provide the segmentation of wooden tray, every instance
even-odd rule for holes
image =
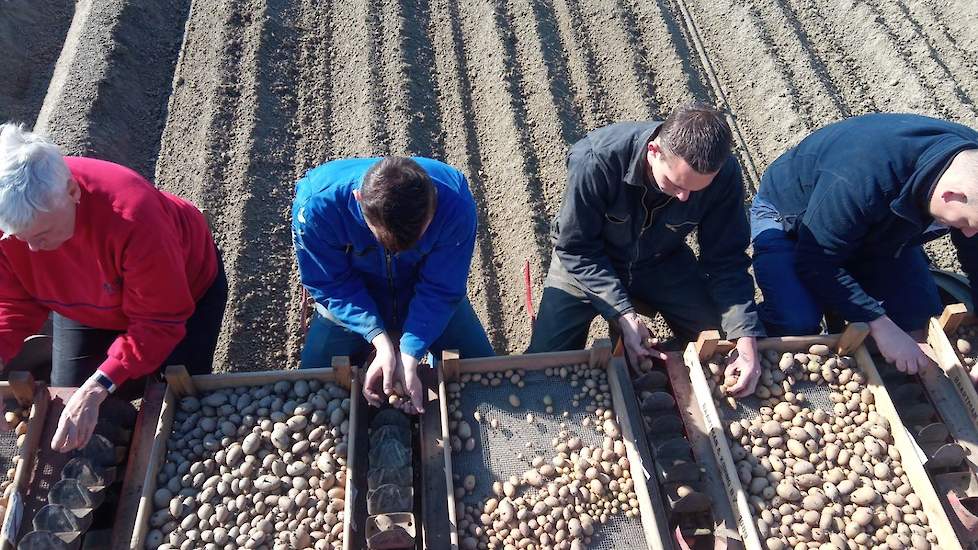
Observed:
[[[118,531],[113,535],[113,549],[140,549],[144,547],[145,537],[149,530],[149,518],[153,512],[153,495],[156,489],[157,474],[164,460],[167,440],[170,435],[177,401],[180,397],[218,389],[267,384],[285,380],[293,381],[302,379],[336,383],[350,389],[351,405],[349,414],[348,457],[356,456],[357,442],[355,426],[359,423],[359,398],[360,389],[355,370],[350,367],[348,359],[335,357],[332,368],[265,371],[188,376],[182,367],[167,369],[167,383],[160,402],[159,413],[154,415],[156,407],[149,403],[145,414],[140,414],[131,454],[135,453],[135,460],[129,460],[123,494],[131,500],[120,502],[120,521],[125,521],[126,508],[135,509],[135,517],[130,524],[116,522]],[[357,491],[352,481],[356,475],[354,461],[347,461],[345,509],[352,510]],[[344,550],[351,548],[352,529],[351,514],[344,514]]]
[[[587,350],[464,359],[460,359],[457,352],[446,351],[437,373],[441,442],[421,441],[424,448],[440,446],[445,477],[446,491],[442,495],[445,511],[449,521],[448,536],[437,546],[425,546],[429,548],[458,548],[456,508],[452,478],[452,451],[449,442],[447,402],[447,383],[457,380],[463,374],[500,372],[511,370],[535,371],[572,364],[586,363],[593,367],[607,368],[612,401],[620,426],[640,511],[642,530],[649,549],[658,550],[672,547],[669,541],[668,525],[665,519],[651,465],[645,466],[649,461],[638,407],[624,361],[619,358],[612,358],[610,342],[603,339]],[[656,492],[656,506],[652,501],[650,490]]]
[[[937,538],[937,549],[950,550],[962,548],[924,468],[914,442],[902,423],[874,364],[862,342],[868,331],[865,324],[851,324],[842,335],[830,335],[801,337],[766,338],[758,341],[758,351],[773,350],[781,352],[805,352],[812,344],[826,344],[839,354],[852,355],[867,379],[866,386],[874,396],[877,413],[889,421],[894,444],[901,455],[901,462],[915,493],[920,499],[930,527]],[[703,370],[702,362],[718,352],[724,353],[733,349],[734,343],[720,340],[715,330],[700,335],[699,339],[687,347],[684,357],[689,368],[693,391],[709,431],[709,437],[721,468],[720,473],[737,517],[737,526],[747,548],[763,548],[745,490],[737,474],[722,420]]]
[[[928,328],[928,343],[935,352],[938,364],[956,390],[967,419],[972,425],[972,429],[978,429],[978,394],[966,368],[962,364],[959,356],[950,338],[960,326],[978,324],[978,318],[968,312],[964,304],[954,304],[946,307],[944,311],[940,317],[931,318]]]
[[[26,436],[23,444],[19,450],[19,459],[8,493],[8,500],[0,533],[0,549],[4,550],[13,549],[16,545],[16,538],[20,530],[24,514],[24,506],[36,455],[39,447],[50,400],[48,389],[44,384],[35,382],[30,374],[22,371],[11,371],[7,382],[0,382],[0,399],[14,398],[23,406],[30,404]]]

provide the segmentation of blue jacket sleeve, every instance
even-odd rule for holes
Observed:
[[[368,293],[362,280],[352,267],[345,245],[338,242],[328,225],[329,217],[320,209],[313,208],[311,202],[304,207],[295,210],[292,222],[293,238],[301,282],[316,302],[323,305],[340,323],[370,341],[385,329],[375,302]]]
[[[867,294],[851,274],[844,268],[844,264],[864,241],[868,227],[880,219],[881,215],[889,212],[888,202],[876,186],[862,185],[851,185],[842,178],[818,183],[799,226],[795,268],[800,278],[823,308],[837,311],[849,322],[869,322],[884,315],[885,311],[878,301]],[[834,178],[830,174],[821,178]]]
[[[465,296],[469,269],[474,249],[477,223],[474,203],[470,199],[456,214],[453,220],[445,225],[434,247],[425,259],[419,273],[419,278],[414,290],[414,295],[410,302],[400,342],[400,351],[419,359],[425,354],[432,343],[443,333],[461,300]]]

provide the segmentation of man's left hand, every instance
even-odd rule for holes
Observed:
[[[738,338],[737,346],[738,356],[725,370],[725,377],[737,376],[737,382],[729,388],[728,392],[731,396],[739,398],[748,396],[754,393],[762,370],[756,348],[756,339],[749,337]]]
[[[51,443],[51,448],[56,451],[64,453],[77,449],[83,448],[88,442],[94,432],[99,415],[100,404],[108,397],[108,391],[94,380],[89,379],[73,394],[66,404],[60,417],[58,426]]]
[[[424,387],[418,374],[419,364],[418,360],[414,357],[407,354],[401,353],[401,363],[405,390],[410,401],[404,405],[406,414],[420,414],[424,412]]]

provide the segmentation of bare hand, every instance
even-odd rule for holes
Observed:
[[[929,355],[929,346],[917,342],[909,335],[897,326],[894,322],[884,315],[870,323],[871,334],[880,352],[887,361],[894,364],[899,371],[913,376],[924,369],[933,368],[936,364]]]
[[[646,341],[652,337],[646,325],[641,321],[636,313],[630,312],[619,317],[619,325],[621,329],[624,346],[633,370],[637,370],[643,359],[650,357],[662,360],[666,360],[666,354],[645,345]]]
[[[108,397],[108,391],[96,382],[92,380],[88,380],[73,394],[66,404],[60,417],[58,426],[51,443],[52,450],[64,453],[77,449],[83,448],[88,442],[94,432],[98,420],[100,404]]]
[[[422,414],[424,411],[424,387],[418,375],[419,363],[417,359],[412,356],[401,353],[401,370],[404,380],[404,386],[410,401],[405,404],[404,412],[411,414]]]
[[[368,403],[376,407],[382,407],[387,401],[386,396],[392,395],[394,388],[394,378],[398,365],[396,352],[390,339],[384,332],[374,338],[372,342],[376,349],[376,353],[365,375],[364,381],[363,394]],[[379,385],[383,391],[377,390]]]
[[[739,398],[748,396],[754,393],[762,370],[756,351],[756,340],[751,337],[739,338],[737,345],[737,358],[727,366],[724,373],[726,378],[737,377],[737,382],[727,390],[729,395]]]

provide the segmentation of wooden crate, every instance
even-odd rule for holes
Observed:
[[[14,371],[9,374],[9,381],[0,383],[0,399],[5,400],[12,398],[17,400],[22,406],[30,405],[26,436],[23,444],[18,451],[19,460],[13,478],[5,496],[7,502],[0,531],[0,549],[5,550],[16,548],[16,538],[23,520],[23,508],[33,469],[34,459],[37,454],[50,400],[48,389],[44,384],[35,382],[30,374],[20,371]]]
[[[334,358],[334,368],[264,371],[188,376],[182,367],[167,370],[167,384],[163,396],[159,414],[155,416],[141,416],[138,430],[145,435],[152,433],[151,446],[132,450],[142,458],[131,461],[126,476],[138,477],[141,481],[137,501],[129,503],[125,502],[120,503],[120,510],[130,505],[137,511],[128,541],[118,534],[113,536],[113,548],[120,550],[124,548],[144,549],[146,535],[149,531],[149,519],[153,512],[153,496],[156,490],[156,477],[165,459],[167,440],[171,433],[178,400],[183,396],[221,389],[274,383],[283,380],[293,381],[302,379],[336,383],[350,389],[351,403],[348,419],[350,425],[347,457],[356,456],[358,445],[355,428],[360,420],[359,399],[360,389],[355,370],[350,368],[347,358]],[[345,510],[353,510],[353,501],[357,492],[353,482],[356,467],[352,460],[348,460],[345,497]],[[344,512],[344,550],[351,549],[352,528],[351,514]],[[131,486],[129,491],[124,490],[124,495],[132,492]]]
[[[965,304],[954,304],[946,307],[942,315],[931,319],[928,328],[928,343],[934,350],[938,364],[956,389],[964,407],[967,412],[966,416],[978,430],[978,394],[966,368],[962,365],[959,355],[950,339],[959,326],[978,324],[978,319],[966,309]]]
[[[613,406],[620,426],[640,511],[640,520],[648,549],[655,550],[670,548],[668,527],[662,507],[661,500],[657,499],[654,506],[649,491],[649,482],[656,491],[653,470],[649,462],[640,415],[624,360],[612,357],[611,344],[603,339],[589,349],[584,350],[464,359],[460,359],[457,352],[446,351],[438,371],[438,398],[441,404],[439,411],[442,441],[447,442],[449,438],[447,402],[447,383],[457,380],[464,374],[503,372],[509,370],[539,371],[547,368],[586,363],[593,367],[605,367],[607,371]],[[450,533],[440,546],[426,546],[426,548],[449,548],[457,550],[459,543],[456,532],[457,521],[455,507],[451,445],[442,444],[446,490],[443,499],[445,514],[449,519]],[[423,442],[424,447],[429,447],[432,442]]]
[[[950,550],[962,548],[922,463],[914,442],[904,426],[870,356],[862,342],[868,332],[865,324],[857,323],[849,326],[843,334],[801,337],[766,338],[758,341],[758,351],[773,350],[781,352],[803,352],[814,344],[828,345],[837,353],[852,356],[867,379],[866,385],[874,397],[877,413],[889,421],[894,444],[900,453],[902,464],[915,494],[920,498],[931,529],[937,537],[937,549]],[[716,330],[700,334],[699,341],[689,344],[684,356],[689,368],[693,391],[709,431],[709,437],[721,469],[720,473],[737,517],[737,527],[747,548],[763,548],[745,490],[737,473],[722,419],[701,364],[716,352],[726,353],[735,347],[733,343],[720,340]]]

